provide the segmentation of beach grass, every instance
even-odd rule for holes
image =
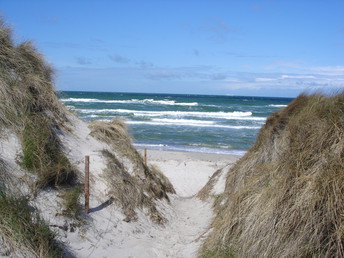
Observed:
[[[107,150],[103,150],[102,155],[107,159],[107,167],[103,175],[108,183],[111,197],[115,203],[121,207],[126,216],[125,220],[129,222],[137,220],[137,214],[135,210],[138,208],[146,208],[151,219],[158,224],[162,224],[167,221],[158,211],[155,207],[154,199],[163,199],[170,201],[166,193],[175,193],[173,186],[165,176],[156,168],[149,168],[144,162],[142,157],[132,145],[132,140],[126,129],[126,125],[121,121],[115,120],[111,122],[96,121],[90,124],[91,135],[96,138],[107,143],[112,147],[112,151]],[[134,166],[130,173],[125,166],[116,155],[118,154],[132,161]]]
[[[63,127],[67,121],[66,116],[67,112],[64,106],[60,103],[54,90],[53,83],[54,74],[53,70],[40,53],[35,48],[32,42],[25,42],[18,44],[13,43],[11,29],[1,20],[0,27],[0,62],[3,68],[0,73],[0,127],[5,128],[9,128],[15,132],[21,140],[23,152],[21,159],[21,163],[22,167],[29,170],[38,175],[38,179],[37,184],[38,188],[49,186],[54,186],[74,183],[76,176],[75,171],[62,151],[60,142],[57,135],[59,129]]]
[[[10,253],[15,253],[21,250],[22,254],[20,255],[30,256],[32,255],[36,257],[63,257],[63,250],[60,244],[55,239],[55,233],[53,233],[37,213],[33,212],[26,199],[21,197],[20,198],[8,196],[5,192],[0,191],[0,235],[6,236],[3,240],[4,247],[6,247]]]
[[[32,42],[15,43],[12,37],[12,29],[0,18],[0,62],[1,66],[0,77],[0,132],[8,131],[15,134],[21,144],[22,153],[16,159],[21,167],[35,175],[35,180],[26,182],[29,189],[33,190],[34,195],[39,190],[46,187],[56,187],[75,184],[77,180],[76,172],[65,155],[58,134],[68,121],[66,116],[67,112],[65,108],[59,101],[53,86],[54,72],[50,65],[45,61],[43,56],[37,51]],[[55,235],[29,204],[27,198],[22,195],[20,189],[16,193],[12,188],[15,183],[12,179],[11,173],[17,173],[12,169],[8,172],[6,162],[2,162],[0,156],[0,177],[1,181],[0,188],[0,233],[2,240],[9,248],[11,253],[23,248],[27,255],[39,257],[62,257],[62,248],[55,240]]]
[[[252,257],[257,255],[261,257],[338,257],[344,256],[344,146],[344,93],[329,96],[317,93],[308,95],[303,93],[285,108],[278,111],[268,118],[266,123],[260,131],[255,145],[236,164],[228,173],[225,192],[216,203],[216,209],[218,213],[212,224],[213,230],[208,237],[201,251],[200,256],[205,257],[219,257],[226,256],[226,250],[234,250],[228,257]]]
[[[80,202],[81,197],[83,192],[83,185],[79,184],[73,186],[62,189],[61,192],[60,196],[62,200],[63,204],[63,215],[80,221],[82,220],[81,215],[82,215],[83,207]]]

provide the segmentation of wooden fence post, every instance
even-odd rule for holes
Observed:
[[[144,163],[147,167],[147,150],[145,147],[144,152]]]
[[[85,211],[87,215],[89,212],[89,197],[90,193],[89,188],[89,156],[85,156],[85,180],[84,184],[85,202]]]

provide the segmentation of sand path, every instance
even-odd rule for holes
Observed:
[[[142,214],[138,214],[139,218],[137,222],[126,223],[120,219],[119,214],[115,214],[114,209],[104,209],[91,215],[94,220],[94,227],[88,230],[88,234],[83,241],[79,243],[78,257],[116,257],[159,258],[163,257],[186,258],[197,257],[197,252],[206,235],[207,230],[214,215],[211,203],[202,201],[195,196],[202,187],[206,184],[213,173],[217,170],[233,162],[238,158],[237,156],[194,153],[171,152],[148,150],[148,163],[159,167],[164,174],[169,178],[177,191],[177,195],[170,195],[170,204],[163,202],[159,203],[158,207],[169,221],[164,226],[160,226],[153,223]],[[77,239],[68,239],[73,243]]]
[[[168,219],[169,220],[164,229],[159,228],[158,230],[151,231],[152,237],[155,243],[151,248],[153,257],[196,257],[198,248],[204,239],[207,230],[213,216],[213,212],[211,203],[202,201],[195,196],[208,181],[212,174],[217,170],[233,162],[238,158],[237,156],[210,154],[194,153],[172,152],[149,150],[147,155],[149,164],[158,166],[165,175],[170,179],[176,190],[177,194],[171,198],[171,204],[173,212]],[[136,256],[140,258],[145,256]]]
[[[170,196],[170,204],[164,201],[157,201],[157,207],[168,221],[163,226],[153,223],[143,211],[137,211],[138,220],[128,223],[124,221],[124,216],[119,208],[113,205],[92,211],[89,215],[89,223],[86,228],[68,232],[60,231],[60,240],[70,247],[70,251],[77,257],[81,257],[148,258],[161,257],[188,258],[197,257],[197,252],[206,236],[208,228],[214,215],[211,203],[202,201],[195,196],[198,192],[208,181],[214,172],[223,167],[234,162],[239,156],[173,152],[167,152],[148,150],[148,163],[159,167],[162,172],[169,178],[178,193]],[[47,221],[54,224],[62,222],[55,222],[56,218],[54,208],[55,202],[54,191],[45,193],[36,200],[40,207],[46,207],[41,211]],[[100,205],[99,201],[94,194],[91,198],[91,209]],[[100,160],[98,161],[97,156],[92,156],[93,167],[103,165]],[[96,170],[101,171],[101,167]]]

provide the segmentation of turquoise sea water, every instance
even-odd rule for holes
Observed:
[[[69,108],[76,111],[84,121],[103,120],[109,121],[115,118],[120,118],[125,120],[134,139],[134,143],[137,147],[154,149],[184,151],[189,151],[215,153],[242,154],[254,143],[259,130],[265,122],[266,118],[273,112],[286,106],[292,99],[286,98],[259,97],[223,96],[199,95],[153,94],[131,93],[78,92],[61,92],[59,96],[62,102]]]

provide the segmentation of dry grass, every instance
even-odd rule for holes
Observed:
[[[108,143],[112,148],[115,151],[122,156],[127,158],[131,160],[135,163],[141,163],[142,160],[139,154],[136,150],[132,145],[132,138],[128,132],[126,124],[122,121],[118,119],[115,119],[110,122],[97,121],[93,121],[89,126],[91,130],[91,135],[101,141]]]
[[[48,186],[55,186],[74,183],[76,176],[73,168],[63,153],[61,143],[57,135],[58,131],[68,123],[66,116],[67,111],[59,101],[54,90],[53,83],[54,74],[52,68],[44,60],[43,56],[36,50],[31,42],[24,42],[18,45],[14,44],[11,30],[0,17],[0,134],[4,128],[16,133],[21,142],[23,154],[19,163],[22,167],[36,174],[38,179],[34,184],[28,186],[35,190]],[[27,200],[12,188],[20,187],[6,167],[6,163],[2,161],[0,156],[0,230],[1,244],[6,246],[11,255],[18,256],[32,255],[38,257],[59,257],[63,255],[61,247],[54,241],[55,236],[29,205]],[[25,250],[22,254],[18,255],[17,250]]]
[[[151,172],[151,179],[155,180],[153,181],[158,181],[159,185],[161,185],[164,191],[164,192],[169,193],[176,194],[175,190],[173,186],[167,177],[161,172],[159,168],[153,165],[149,167],[149,169]],[[159,191],[154,191],[157,192]],[[158,194],[157,196],[159,196]]]
[[[162,224],[167,220],[156,210],[154,200],[155,188],[151,188],[149,180],[142,181],[140,178],[129,174],[118,159],[113,154],[108,151],[104,150],[103,155],[108,159],[108,166],[104,174],[108,182],[110,190],[109,193],[116,204],[120,206],[126,216],[125,221],[129,222],[137,219],[136,209],[148,208],[148,214],[154,222]],[[161,190],[161,195],[165,197],[166,193]]]
[[[5,163],[0,156],[0,191],[4,191],[6,187],[6,181],[8,176],[7,171],[7,169]]]
[[[218,169],[210,178],[205,186],[197,193],[197,197],[204,201],[206,201],[210,196],[211,198],[211,192],[214,186],[219,179],[219,178],[223,172],[223,169]]]
[[[2,236],[2,248],[6,247],[7,251],[7,255],[18,252],[18,250],[22,250],[24,252],[20,255],[33,255],[36,257],[63,257],[63,251],[60,245],[55,240],[55,235],[37,214],[32,214],[31,208],[28,204],[27,200],[23,198],[16,198],[8,196],[0,190],[0,236]]]
[[[5,128],[15,133],[21,141],[23,154],[19,165],[37,175],[38,180],[32,186],[30,182],[29,188],[35,190],[48,186],[56,186],[75,183],[76,175],[73,168],[63,153],[61,143],[57,134],[67,121],[65,108],[59,101],[53,88],[53,70],[44,60],[43,56],[37,51],[31,42],[24,42],[18,45],[13,42],[11,30],[0,17],[0,132]],[[13,250],[25,248],[32,254],[38,257],[62,257],[62,250],[55,242],[54,235],[28,204],[27,200],[18,194],[14,196],[11,192],[14,181],[10,171],[6,171],[6,167],[0,161],[0,235],[3,242]],[[7,175],[12,178],[6,180]],[[21,181],[16,183],[20,185]]]
[[[63,215],[68,216],[66,217],[72,218],[80,222],[82,221],[82,220],[81,216],[83,211],[83,207],[80,202],[81,197],[83,192],[83,185],[79,184],[65,189],[61,192],[60,196],[63,202]]]
[[[0,21],[0,63],[1,67],[0,78],[0,128],[6,127],[16,132],[22,143],[23,151],[23,155],[21,165],[25,168],[39,175],[38,187],[53,186],[72,183],[76,177],[74,170],[61,150],[61,144],[57,136],[58,130],[67,122],[66,115],[66,109],[59,101],[54,90],[53,83],[53,70],[44,60],[43,56],[36,50],[31,42],[25,42],[18,45],[14,44],[12,39],[11,30],[5,25],[3,21]]]
[[[207,239],[202,249],[201,256],[210,257],[344,257],[344,92],[335,96],[324,96],[320,94],[315,94],[308,96],[304,94],[295,99],[289,106],[273,114],[261,130],[255,144],[247,154],[233,167],[228,175],[225,192],[218,202],[216,207],[219,211],[212,225],[214,230]]]
[[[124,212],[127,217],[126,221],[135,220],[136,216],[135,208],[148,208],[149,214],[152,220],[158,223],[163,223],[165,220],[155,208],[154,200],[159,199],[168,199],[167,193],[175,193],[173,186],[165,176],[155,167],[150,168],[145,165],[141,156],[133,146],[131,138],[127,131],[126,125],[121,120],[114,120],[110,122],[95,121],[90,124],[91,134],[94,137],[109,144],[114,152],[103,151],[103,155],[108,159],[108,168],[105,172],[105,176],[111,190],[111,196],[117,204],[121,206]],[[130,174],[116,155],[117,154],[122,158],[128,159],[128,161],[121,159],[125,162],[131,162],[134,166],[133,170]]]
[[[71,185],[76,182],[76,174],[72,166],[67,158],[61,150],[61,143],[50,123],[50,120],[43,116],[37,115],[31,118],[31,122],[26,124],[22,133],[22,143],[23,155],[21,159],[21,166],[28,170],[37,174],[39,178],[37,185],[40,189],[46,186],[52,186]]]
[[[155,167],[150,168],[145,165],[142,156],[138,152],[132,145],[132,139],[129,133],[128,133],[126,124],[120,120],[116,119],[110,122],[94,121],[89,126],[91,130],[91,135],[97,139],[102,141],[110,145],[114,152],[118,154],[122,157],[129,159],[135,166],[134,171],[135,175],[140,178],[147,178],[159,185],[159,187],[153,186],[151,187],[157,189],[155,194],[157,198],[167,198],[167,195],[161,192],[165,192],[176,193],[172,185],[166,177]]]

